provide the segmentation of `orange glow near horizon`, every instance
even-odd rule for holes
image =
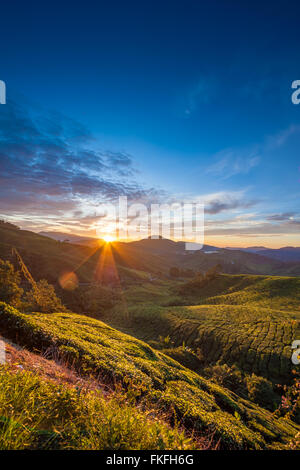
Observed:
[[[226,235],[228,236],[220,235],[213,235],[205,237],[205,244],[211,245],[219,247],[239,247],[243,248],[257,246],[262,246],[273,249],[277,249],[288,246],[299,247],[300,245],[300,239],[299,234],[284,234],[276,235],[268,234],[256,236],[243,236],[236,234]]]
[[[231,234],[225,235],[211,234],[206,236],[204,243],[207,245],[215,246],[220,248],[231,247],[238,247],[243,248],[257,246],[263,246],[267,248],[277,249],[288,246],[300,247],[300,239],[299,234],[259,234],[247,235]],[[84,237],[88,237],[92,239],[99,240],[99,247],[102,245],[103,241],[107,243],[119,242],[128,243],[146,238],[148,238],[148,234],[141,235],[139,238],[119,238],[115,235],[109,234],[98,237],[97,238],[95,232],[88,231],[82,232],[73,231],[73,235]],[[169,238],[176,242],[181,241],[186,241],[183,239],[175,239],[171,237]]]
[[[108,234],[109,235],[105,235],[103,238],[103,240],[107,243],[109,243],[113,242],[117,240],[116,237],[113,236]]]

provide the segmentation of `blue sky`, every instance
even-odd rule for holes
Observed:
[[[206,241],[220,245],[300,245],[299,176],[300,107],[291,103],[291,82],[300,78],[299,2],[211,1],[87,2],[71,4],[67,2],[13,2],[1,6],[0,54],[1,60],[0,79],[6,81],[8,103],[0,106],[0,163],[1,167],[0,208],[1,216],[34,230],[51,229],[92,233],[90,222],[96,203],[127,193],[132,200],[165,201],[169,198],[204,201],[206,205]],[[16,181],[16,188],[11,189],[11,181]]]

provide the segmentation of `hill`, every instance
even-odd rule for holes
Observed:
[[[160,352],[153,349],[145,343],[118,331],[99,321],[71,313],[59,313],[51,315],[36,313],[28,315],[23,314],[1,302],[0,309],[0,329],[6,336],[40,352],[44,351],[71,359],[78,369],[102,378],[106,383],[115,384],[118,380],[125,385],[129,383],[139,387],[137,397],[140,409],[151,403],[165,410],[175,410],[177,417],[185,427],[199,433],[214,433],[215,438],[220,440],[222,448],[241,449],[280,447],[297,432],[298,426],[282,418],[276,418],[269,412],[187,369],[174,360]],[[60,397],[66,404],[69,400]],[[13,384],[17,381],[8,378]],[[69,428],[67,419],[65,428]]]
[[[238,250],[247,252],[260,254],[263,256],[268,257],[279,260],[284,262],[288,262],[297,263],[300,261],[300,247],[289,247],[289,246],[276,249],[267,248],[262,246],[253,246],[255,247],[239,248],[227,248],[233,250]]]
[[[220,275],[215,279],[204,285],[199,285],[193,280],[180,285],[180,295],[169,298],[169,307],[156,300],[156,306],[154,297],[139,304],[129,304],[128,309],[130,321],[124,322],[116,310],[110,321],[114,325],[144,340],[158,342],[160,337],[169,336],[172,344],[177,347],[183,343],[195,352],[200,350],[205,364],[223,363],[236,365],[244,372],[257,374],[266,377],[276,383],[289,383],[292,378],[291,347],[292,341],[300,337],[300,279],[283,277],[234,275]]]
[[[300,248],[298,247],[283,247],[279,249],[266,249],[261,251],[260,253],[264,256],[279,260],[285,262],[291,262],[296,263],[300,262]]]
[[[254,252],[247,252],[240,249],[228,249],[220,248],[208,245],[204,245],[202,249],[193,251],[189,251],[185,250],[185,243],[164,239],[148,239],[138,241],[129,243],[129,245],[155,255],[159,255],[166,265],[172,265],[188,269],[204,272],[216,264],[221,264],[223,272],[231,274],[259,274],[282,275],[300,275],[300,264],[296,263],[284,262],[284,260],[270,258],[269,256],[264,256],[264,251]]]
[[[68,242],[73,244],[86,245],[91,246],[89,247],[99,246],[99,242],[104,242],[103,240],[95,238],[89,237],[79,236],[72,234],[63,232],[49,231],[50,232],[44,231],[40,231],[39,235],[48,237],[61,242]]]
[[[85,283],[93,282],[97,277],[97,272],[100,266],[110,272],[116,265],[135,270],[144,271],[150,273],[167,273],[170,266],[164,263],[159,256],[155,256],[140,249],[133,247],[126,243],[115,243],[108,246],[100,239],[98,245],[93,247],[63,242],[25,230],[21,230],[16,227],[0,222],[0,258],[5,260],[14,261],[11,253],[12,247],[16,247],[36,280],[43,278],[54,284],[57,283],[61,275],[66,272],[75,272],[80,282]]]
[[[0,450],[7,450],[104,450],[175,449],[201,449],[212,446],[209,439],[195,440],[185,434],[184,430],[172,427],[158,410],[140,409],[130,398],[130,394],[120,389],[113,392],[99,381],[84,377],[62,362],[56,362],[24,349],[5,340],[7,361],[5,366],[0,366]]]

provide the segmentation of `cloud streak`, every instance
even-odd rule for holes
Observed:
[[[205,208],[205,214],[216,215],[223,212],[230,211],[235,211],[247,209],[252,207],[258,203],[258,200],[249,200],[245,199],[245,191],[223,191],[225,192],[213,193],[198,197],[198,201],[204,204]]]
[[[216,161],[214,164],[207,168],[206,174],[210,174],[219,178],[225,180],[234,176],[248,173],[254,168],[259,165],[260,161],[259,155],[254,151],[245,154],[245,152],[228,149],[220,152],[214,157]]]

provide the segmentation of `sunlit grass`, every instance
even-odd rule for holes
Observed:
[[[66,387],[45,380],[29,372],[21,371],[17,373],[10,371],[8,367],[0,366],[0,450],[23,449],[62,449],[89,450],[112,449],[118,450],[135,449],[196,449],[196,444],[177,428],[172,429],[160,419],[148,416],[150,412],[140,410],[128,401],[127,395],[119,391],[108,398],[103,396],[102,392]]]
[[[97,320],[83,316],[70,313],[40,314],[22,314],[1,302],[0,307],[0,324],[2,331],[13,339],[18,338],[29,348],[41,351],[50,350],[69,359],[82,373],[93,374],[112,386],[119,382],[126,389],[128,384],[132,384],[136,390],[140,390],[141,404],[146,403],[151,407],[151,402],[163,412],[176,414],[176,419],[188,429],[207,434],[214,432],[215,438],[220,440],[222,447],[239,449],[250,448],[264,448],[273,443],[277,445],[279,441],[286,441],[297,432],[298,427],[287,421],[275,419],[271,413],[200,376],[159,351],[153,349],[145,343],[112,328]],[[270,429],[273,435],[270,442]],[[237,413],[242,419],[236,419]],[[264,440],[268,435],[268,442]]]

